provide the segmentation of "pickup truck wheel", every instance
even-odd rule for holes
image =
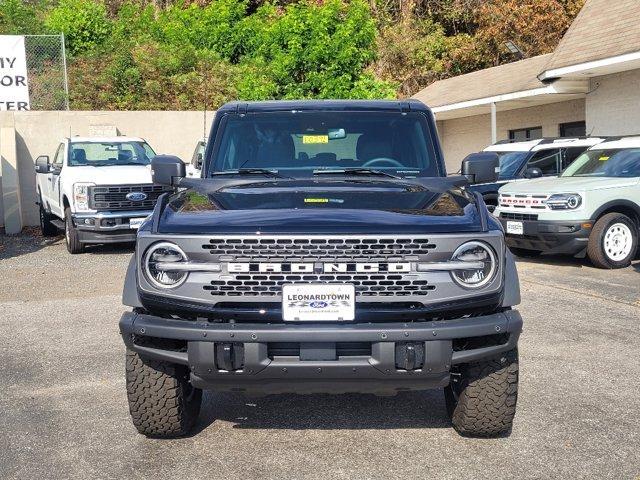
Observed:
[[[625,215],[613,212],[604,215],[597,220],[590,234],[587,249],[587,255],[595,267],[607,269],[623,268],[629,266],[636,253],[638,245],[638,228],[630,218]]]
[[[56,235],[58,231],[57,227],[51,223],[52,215],[44,209],[42,198],[39,202],[39,212],[40,224],[41,232],[44,237],[50,237]]]
[[[530,250],[512,247],[509,247],[509,250],[515,255],[519,257],[526,258],[533,258],[539,256],[543,252],[536,250]]]
[[[65,210],[65,241],[67,249],[69,253],[74,254],[82,253],[84,250],[84,245],[79,241],[78,234],[77,230],[73,224],[71,212],[69,206]]]
[[[516,410],[518,383],[518,351],[514,349],[489,360],[460,365],[452,375],[452,382],[445,390],[445,398],[447,410],[454,427],[460,434],[468,436],[491,437],[506,433],[511,430]]]
[[[202,398],[202,390],[193,387],[189,382],[188,378],[189,374],[187,369],[181,366],[145,358],[132,351],[127,350],[126,357],[126,383],[129,408],[133,423],[139,433],[150,437],[167,438],[182,436],[188,433],[196,423],[200,410]]]

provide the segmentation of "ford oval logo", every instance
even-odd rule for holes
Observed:
[[[314,301],[309,304],[309,306],[312,308],[320,309],[325,308],[328,306],[327,302],[321,301]]]
[[[146,194],[142,192],[131,192],[126,195],[126,198],[131,201],[138,202],[145,201],[143,200],[147,199],[147,194]]]

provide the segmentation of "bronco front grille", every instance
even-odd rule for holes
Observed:
[[[167,187],[150,184],[144,184],[140,185],[111,185],[90,187],[90,208],[97,210],[149,210],[153,208],[159,196],[164,193],[170,190]],[[133,192],[140,192],[148,195],[143,201],[133,201],[126,198],[126,195]]]
[[[248,274],[236,275],[231,279],[212,280],[209,284],[203,286],[204,290],[215,296],[229,296],[233,297],[246,296],[272,297],[281,295],[282,285],[296,283],[346,283],[355,285],[356,296],[366,297],[424,295],[435,289],[435,285],[430,285],[426,279],[412,279],[399,274],[368,274],[346,273],[347,274],[325,275],[257,274]]]
[[[317,238],[310,239],[288,238],[220,239],[216,238],[202,245],[203,249],[209,250],[211,254],[220,256],[220,260],[239,261],[289,259],[299,259],[314,258],[342,260],[358,260],[377,261],[381,259],[388,260],[413,256],[425,255],[437,247],[426,238],[343,238],[331,238],[327,239]]]
[[[527,214],[507,212],[501,212],[500,217],[505,219],[512,220],[534,221],[538,220],[538,214]]]

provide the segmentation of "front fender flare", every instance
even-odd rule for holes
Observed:
[[[134,253],[129,263],[125,278],[122,297],[122,303],[127,306],[142,308],[143,306],[138,296],[137,281],[136,254]]]
[[[502,305],[504,307],[511,307],[521,303],[520,287],[518,274],[514,256],[508,249],[506,249],[505,256],[505,276],[504,280],[505,284]]]

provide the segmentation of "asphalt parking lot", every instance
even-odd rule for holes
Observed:
[[[124,308],[120,302],[121,285],[132,248],[124,246],[91,248],[85,255],[69,256],[61,238],[46,242],[36,236],[24,235],[0,239],[0,478],[257,478],[264,479],[513,478],[640,478],[640,261],[621,271],[594,270],[586,261],[564,258],[546,258],[519,262],[525,327],[520,346],[520,389],[515,428],[509,437],[494,439],[460,438],[447,422],[442,392],[406,393],[388,399],[362,395],[328,396],[275,396],[253,399],[231,394],[207,393],[196,432],[191,437],[175,440],[150,440],[136,433],[129,420],[124,383],[124,349],[116,325]]]

